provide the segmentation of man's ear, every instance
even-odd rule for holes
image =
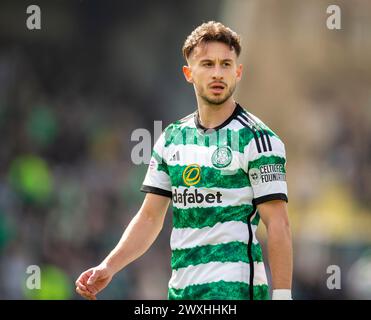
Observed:
[[[240,63],[237,67],[236,71],[236,75],[237,81],[238,82],[240,81],[242,77],[243,65],[241,64]]]
[[[192,83],[193,83],[192,72],[191,67],[189,66],[183,66],[182,70],[187,82]]]

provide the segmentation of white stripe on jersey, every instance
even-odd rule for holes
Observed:
[[[258,185],[254,186],[254,198],[258,198],[264,196],[273,194],[282,193],[287,195],[288,191],[287,190],[287,186],[286,181],[274,181],[272,182],[262,183]]]
[[[164,149],[168,149],[166,153],[169,155],[169,159],[165,159],[166,163],[170,166],[177,165],[183,166],[192,163],[196,163],[206,167],[214,168],[212,164],[212,156],[214,152],[217,148],[217,146],[212,146],[208,147],[191,144],[184,145],[171,145]],[[226,170],[236,170],[244,167],[246,162],[244,154],[237,151],[232,151],[232,160],[231,164],[226,167]],[[179,151],[179,160],[172,160],[172,156],[177,153]]]
[[[270,156],[277,156],[285,158],[285,148],[283,142],[275,136],[270,136],[271,145],[272,147],[272,151],[263,151],[259,153],[256,146],[255,140],[253,139],[245,146],[244,150],[245,154],[249,154],[249,161],[253,161],[263,156],[269,157]],[[261,146],[260,137],[259,139],[260,146]]]
[[[198,246],[213,245],[235,241],[239,241],[247,244],[249,240],[249,232],[247,223],[244,223],[240,221],[230,221],[228,222],[220,223],[220,222],[211,227],[206,227],[198,229],[196,228],[174,228],[171,235],[170,244],[172,250],[179,249],[184,249]],[[256,225],[252,225],[253,239],[253,243],[257,245],[258,241],[256,238],[255,234],[257,227]]]
[[[190,266],[176,270],[173,270],[169,285],[170,288],[181,289],[191,285],[201,284],[215,282],[223,280],[229,282],[243,282],[249,284],[250,276],[250,267],[248,263],[242,262],[210,262],[205,264],[201,264],[194,266]],[[254,262],[254,281],[253,285],[257,285],[268,284],[263,261],[258,263]]]
[[[147,170],[147,173],[143,182],[143,185],[149,186],[162,189],[168,191],[172,191],[170,183],[169,176],[163,171],[159,171],[155,168],[151,169],[150,166]],[[155,171],[155,174],[151,174],[150,170],[151,171]]]

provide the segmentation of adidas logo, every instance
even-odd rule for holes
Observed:
[[[170,161],[178,161],[180,160],[180,156],[179,151],[175,151],[177,152],[173,154],[169,160]]]

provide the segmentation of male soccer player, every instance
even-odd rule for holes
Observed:
[[[268,256],[272,277],[273,299],[291,299],[292,263],[292,248],[287,207],[286,162],[284,145],[277,135],[260,120],[234,101],[233,94],[242,74],[242,65],[237,62],[241,49],[240,38],[234,31],[218,22],[210,21],[199,26],[188,36],[182,49],[187,65],[182,68],[186,80],[194,86],[197,102],[197,111],[167,127],[155,144],[150,164],[141,190],[147,193],[140,209],[128,226],[118,244],[101,264],[82,273],[76,282],[76,291],[84,297],[91,299],[109,283],[113,275],[146,252],[161,231],[166,211],[172,198],[173,204],[173,228],[170,241],[172,252],[171,264],[172,270],[168,293],[169,299],[269,299],[269,292],[261,248],[255,236],[260,218],[267,228]]]

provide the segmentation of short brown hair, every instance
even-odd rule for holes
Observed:
[[[203,42],[208,42],[215,41],[224,43],[235,50],[238,57],[241,51],[240,36],[235,32],[221,23],[213,21],[209,21],[198,26],[186,39],[182,49],[183,55],[186,60],[187,60],[196,46]]]

